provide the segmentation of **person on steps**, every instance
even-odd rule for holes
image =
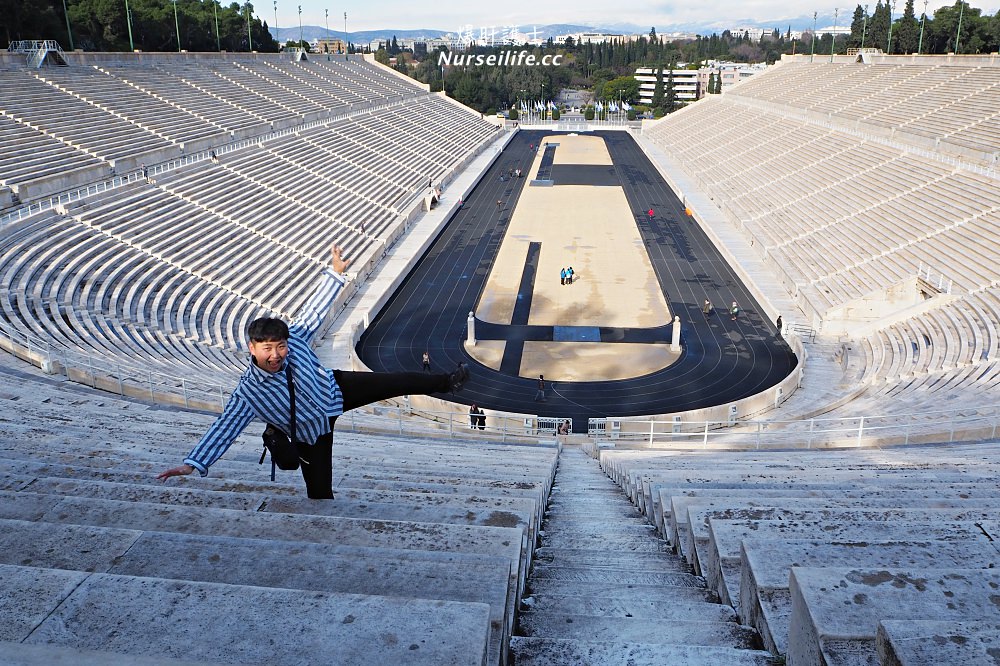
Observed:
[[[351,409],[382,400],[405,395],[458,392],[469,379],[469,371],[463,362],[450,374],[415,372],[372,373],[328,369],[322,365],[311,344],[336,296],[347,282],[344,274],[349,262],[342,257],[342,249],[335,245],[331,248],[332,266],[324,270],[317,290],[301,309],[291,327],[279,319],[267,317],[254,320],[248,328],[250,356],[248,365],[222,412],[180,465],[161,472],[156,478],[164,481],[173,476],[188,475],[196,471],[207,477],[209,467],[218,461],[255,417],[290,434],[291,409],[287,370],[292,369],[296,410],[296,445],[309,499],[332,499],[332,432],[338,416]]]

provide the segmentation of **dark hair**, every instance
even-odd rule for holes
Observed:
[[[247,333],[250,341],[254,343],[263,342],[267,342],[286,341],[289,337],[289,330],[287,324],[280,319],[267,317],[255,319],[249,326]]]

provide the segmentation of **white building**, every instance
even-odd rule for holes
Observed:
[[[572,34],[558,35],[553,38],[554,43],[559,44],[564,44],[567,38],[572,38],[576,44],[591,42],[592,43],[598,43],[609,42],[613,40],[621,41],[625,41],[625,35],[621,34],[601,33],[574,33]]]
[[[697,70],[685,69],[673,70],[674,88],[677,101],[683,105],[697,100],[708,94],[710,78],[713,71],[721,80],[721,87],[723,91],[739,82],[766,70],[767,66],[764,62],[752,64],[714,61],[708,61],[708,65]],[[656,69],[647,67],[636,69],[634,76],[640,83],[639,93],[641,104],[651,104],[656,84]],[[665,93],[669,71],[665,71],[663,76]]]
[[[695,101],[703,95],[702,88],[699,83],[699,70],[682,69],[673,71],[673,89],[678,103],[685,104]],[[636,68],[634,78],[639,81],[639,95],[641,104],[651,104],[656,85],[656,68]],[[666,69],[663,74],[664,90],[665,95],[670,71]]]
[[[708,61],[699,73],[702,78],[702,90],[707,92],[710,77],[713,72],[721,78],[721,87],[723,91],[741,81],[751,77],[766,70],[766,63],[756,63],[752,64],[714,61]]]

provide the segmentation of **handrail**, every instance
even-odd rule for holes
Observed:
[[[645,448],[754,449],[882,446],[995,439],[1000,428],[1000,404],[978,407],[906,414],[870,414],[858,416],[787,421],[743,420],[729,421],[645,421],[633,418],[589,419],[588,438]],[[104,357],[58,347],[0,321],[0,348],[51,373],[63,375],[73,381],[126,397],[210,412],[221,412],[232,387],[193,380],[147,368],[110,362]],[[380,404],[366,410],[352,410],[338,421],[338,427],[360,432],[391,432],[407,436],[530,442],[552,441],[558,424],[569,418],[555,415],[513,415],[497,412],[488,412],[484,428],[472,427],[469,415],[454,411],[415,410],[406,402],[395,406]]]
[[[343,120],[402,105],[410,98],[398,100],[350,109],[325,118],[309,121],[256,136],[209,148],[158,164],[148,165],[148,173],[152,176],[197,162],[208,160],[213,152],[218,156],[317,127],[331,124]],[[8,224],[18,222],[38,213],[53,209],[62,204],[78,200],[125,185],[142,177],[140,170],[134,170],[124,175],[116,175],[109,179],[94,183],[41,200],[29,203],[0,216],[0,228]]]
[[[10,42],[7,51],[13,53],[30,53],[42,50],[49,50],[61,52],[63,51],[57,40],[19,40]]]

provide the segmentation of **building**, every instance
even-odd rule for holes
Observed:
[[[673,87],[678,103],[685,104],[695,101],[704,95],[703,91],[707,86],[707,75],[704,87],[700,85],[699,70],[682,69],[678,70],[672,70],[673,78]],[[651,104],[656,85],[656,69],[647,67],[636,69],[634,78],[639,81],[639,102],[646,105]],[[666,87],[670,72],[663,71],[664,90],[666,94]]]
[[[334,53],[332,54],[346,53],[347,49],[347,46],[343,39],[336,38],[332,38],[330,39],[318,39],[310,47],[314,53]]]
[[[578,44],[590,42],[591,43],[601,43],[613,41],[623,41],[626,37],[622,34],[600,33],[571,33],[573,34],[556,35],[553,39],[554,43],[559,44],[564,44],[567,38],[572,38],[574,43]]]
[[[700,90],[705,91],[699,96],[704,96],[704,92],[708,92],[708,84],[713,71],[721,80],[721,90],[724,91],[739,82],[767,70],[767,63],[756,63],[752,64],[728,62],[708,61],[705,66],[699,72]]]

